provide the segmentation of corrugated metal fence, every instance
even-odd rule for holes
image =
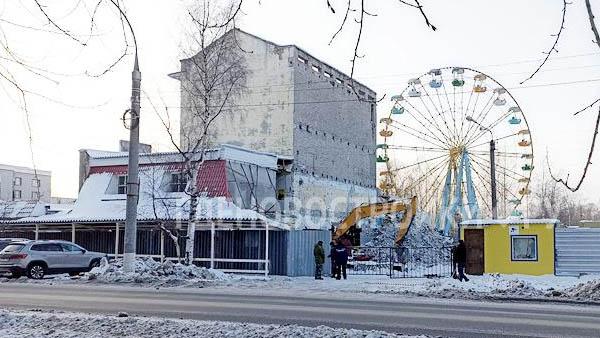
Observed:
[[[329,244],[331,239],[331,235],[329,231],[325,230],[297,230],[297,231],[287,231],[287,258],[286,262],[287,266],[286,276],[309,276],[314,275],[315,263],[313,252],[315,244],[320,240],[325,244],[323,246],[327,257],[330,250]],[[331,268],[330,259],[326,258],[323,268],[324,275],[329,275]]]
[[[330,233],[325,230],[300,230],[296,231],[269,231],[269,273],[273,275],[304,276],[314,275],[314,263],[313,248],[317,241],[322,240],[325,244],[324,249],[329,252]],[[236,230],[226,231],[220,230],[215,232],[215,259],[246,259],[265,260],[265,232],[261,230]],[[77,230],[74,242],[89,250],[111,254],[115,253],[115,230]],[[137,253],[141,255],[152,255],[159,259],[161,251],[161,230],[139,230],[137,236]],[[196,258],[210,258],[210,231],[197,231],[194,252]],[[242,270],[264,270],[263,262],[231,262],[215,261],[215,269]],[[62,231],[39,231],[39,239],[71,240],[71,230]],[[34,231],[0,231],[0,237],[35,239]],[[177,257],[175,244],[168,236],[164,236],[164,257]],[[124,241],[123,229],[121,229],[119,239],[119,254],[123,253]],[[179,242],[181,254],[185,253],[185,239],[180,237]],[[195,262],[202,266],[209,267],[211,263],[207,261]],[[323,272],[330,271],[330,266],[328,261]]]
[[[600,228],[557,228],[555,232],[555,248],[556,252],[555,261],[555,273],[558,275],[578,275],[585,274],[600,273]]]

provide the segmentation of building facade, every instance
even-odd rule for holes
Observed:
[[[32,201],[51,202],[51,172],[43,170],[34,170],[31,168],[0,164],[0,201]]]
[[[289,158],[290,175],[279,175],[277,182],[277,194],[282,211],[291,216],[297,227],[303,228],[328,226],[342,218],[351,208],[364,203],[375,201],[377,197],[375,153],[376,145],[376,93],[333,67],[319,60],[295,45],[279,45],[237,29],[226,34],[235,34],[235,39],[242,49],[247,73],[243,92],[235,99],[233,112],[218,116],[211,126],[211,142],[215,144],[232,144]],[[193,66],[191,59],[183,59],[181,63],[181,71],[170,76],[181,81],[181,139],[185,145],[186,140],[195,140],[189,131],[194,129],[191,107],[190,87],[195,79],[191,74]]]

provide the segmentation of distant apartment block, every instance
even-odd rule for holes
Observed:
[[[5,201],[32,201],[51,202],[51,171],[39,170],[34,171],[32,168],[0,164],[0,200]]]

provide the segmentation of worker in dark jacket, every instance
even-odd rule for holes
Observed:
[[[315,279],[323,280],[322,279],[322,270],[325,259],[325,255],[323,245],[323,241],[318,241],[316,245],[314,246],[314,250],[313,252],[315,260]]]
[[[466,265],[467,251],[466,246],[463,240],[459,240],[458,244],[453,250],[453,260],[457,274],[458,279],[462,282],[463,281],[469,281],[469,279],[465,276],[464,271]]]
[[[336,280],[340,280],[343,275],[344,280],[347,278],[346,271],[347,268],[348,254],[346,246],[339,242],[335,245],[335,253],[336,275]]]
[[[331,262],[331,277],[335,279],[336,273],[335,254],[335,249],[336,241],[331,241],[330,244],[330,252],[328,256],[326,257],[329,257]]]

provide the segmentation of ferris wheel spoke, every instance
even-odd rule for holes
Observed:
[[[497,156],[509,158],[517,158],[521,159],[523,154],[519,153],[509,152],[502,152],[496,151],[495,154]],[[469,154],[474,154],[482,156],[485,155],[489,156],[489,151],[475,151],[471,150],[470,149]]]
[[[450,134],[450,139],[451,143],[456,141],[456,135],[453,135],[444,115],[443,114],[443,108],[441,105],[441,101],[439,98],[439,94],[437,88],[436,91],[436,96],[438,96],[438,101],[440,102],[440,106],[439,110],[438,108],[431,96],[431,95],[423,84],[421,84],[421,87],[434,108],[437,114],[441,119],[445,126],[448,133],[449,136]],[[421,97],[421,102],[422,100],[424,105],[425,104],[423,99]]]
[[[409,187],[408,187],[403,190],[409,190],[413,189],[416,185],[420,184],[424,179],[425,178],[432,173],[438,170],[443,167],[447,166],[448,162],[449,164],[449,159],[445,158],[447,159],[443,160],[439,163],[435,164],[432,168],[428,170],[422,175],[413,182],[410,183]]]
[[[505,181],[506,180],[502,181],[497,179],[496,181],[498,185],[502,188],[504,193],[508,192],[513,198],[518,199],[520,200],[521,198],[514,194],[513,190],[509,188]],[[480,169],[486,174],[490,176],[491,176],[489,169],[488,169],[483,165],[479,163],[476,164],[481,167]],[[505,172],[501,171],[499,173],[506,174]],[[505,176],[509,177],[511,176],[507,175]],[[511,177],[513,180],[515,179]]]
[[[436,122],[435,119],[428,109],[427,106],[424,106],[427,111],[432,119],[433,120],[431,120],[424,115],[421,111],[414,106],[414,105],[407,101],[407,104],[424,119],[434,128],[434,130],[438,131],[442,138],[443,138],[447,141],[442,141],[442,143],[446,144],[450,144],[451,142],[448,136],[443,131]],[[422,126],[428,130],[433,134],[434,134],[432,129],[426,127],[421,123],[419,118],[413,115],[409,109],[409,114],[411,114]],[[421,97],[421,101],[423,101],[422,99]]]
[[[441,140],[435,140],[437,139],[431,137],[431,135],[426,134],[407,126],[398,122],[395,123],[402,125],[398,126],[393,124],[389,125],[389,126],[398,130],[400,130],[414,137],[430,144],[436,147],[440,147],[440,149],[444,149],[445,145]],[[424,136],[420,136],[414,133],[415,132],[420,134]],[[441,144],[437,143],[435,142],[440,142]]]
[[[493,94],[488,100],[479,113],[475,116],[475,108],[474,106],[473,114],[472,116],[475,121],[484,121],[485,118],[489,112],[493,107]],[[467,143],[471,136],[470,135],[472,132],[477,133],[478,127],[475,123],[471,123],[468,128],[466,133],[465,133],[462,141],[464,145],[465,144]]]
[[[445,143],[447,142],[440,139],[440,136],[441,135],[442,138],[446,138],[442,131],[438,129],[439,128],[435,125],[417,109],[409,102],[407,102],[408,104],[412,109],[407,111],[410,116],[412,116],[415,121],[424,128],[424,130],[429,132],[432,136],[438,140],[443,144],[447,144]],[[423,118],[429,125],[435,129],[440,131],[440,134],[439,136],[435,133],[433,133],[431,128],[426,126],[421,120],[421,119],[415,116],[412,112],[412,110],[416,111],[419,115],[423,117]],[[397,121],[392,119],[393,123]]]
[[[410,168],[415,166],[419,166],[422,164],[430,162],[448,156],[447,154],[445,154],[429,159],[420,161],[410,165],[403,166],[397,169],[393,169],[396,170],[401,170]]]
[[[444,76],[440,76],[440,79],[442,83],[442,86],[445,96],[448,106],[449,111],[451,115],[453,122],[453,126],[454,134],[458,136],[459,136],[456,123],[456,118],[455,114],[456,114],[454,105],[454,109],[450,102],[448,94],[443,77]]]
[[[411,146],[395,145],[387,144],[388,149],[403,150],[410,150],[428,152],[443,152],[448,153],[449,150],[447,149],[437,147],[435,148],[429,147],[415,146]]]
[[[476,145],[470,145],[482,137],[480,137],[477,139],[473,140],[468,144],[464,145],[469,148],[471,148],[470,149],[479,147],[490,143],[490,141],[480,143]],[[510,138],[511,137],[517,136],[519,135],[518,131],[517,133],[515,133],[507,135],[501,137],[495,138],[494,139],[495,142]]]
[[[430,198],[427,198],[427,194],[425,194],[425,199],[422,199],[425,201],[424,206],[424,208],[427,208],[430,202],[433,198],[434,196],[438,195],[442,182],[445,176],[444,173],[448,170],[439,170],[439,172],[435,179],[434,179],[432,187],[434,187],[429,197]],[[444,169],[443,167],[440,169]]]
[[[503,166],[498,163],[495,163],[496,170],[502,172],[502,171],[509,177],[512,179],[517,180],[524,178],[528,178],[528,177],[522,174],[510,169]],[[490,160],[484,157],[483,157],[473,154],[474,157],[472,158],[475,162],[475,158],[479,159],[479,161],[484,161],[488,168],[491,164]],[[484,167],[486,167],[481,164],[481,162],[477,162]],[[512,175],[509,175],[506,173],[510,173]],[[489,169],[488,172],[489,174]]]
[[[498,119],[494,120],[490,125],[486,126],[486,128],[492,130],[500,123],[509,116],[510,116],[511,112],[509,111],[500,116]],[[481,133],[485,134],[485,131],[481,131]]]

